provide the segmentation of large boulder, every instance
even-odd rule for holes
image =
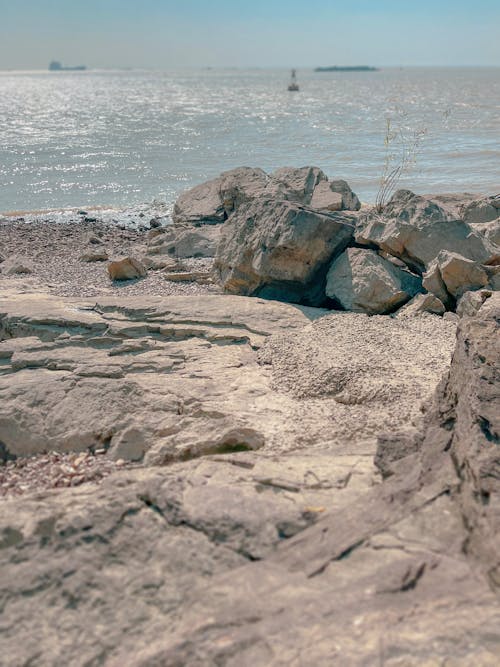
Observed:
[[[310,204],[313,193],[319,184],[327,181],[327,177],[322,170],[317,167],[308,167],[299,168],[291,167],[283,167],[273,172],[270,177],[270,182],[267,189],[269,195],[306,205]]]
[[[324,300],[324,279],[329,265],[333,258],[342,252],[352,239],[354,222],[350,215],[338,213],[327,214],[314,211],[291,202],[266,199],[241,206],[228,222],[224,225],[214,264],[215,274],[226,292],[233,294],[262,296],[292,302],[320,305]]]
[[[423,286],[447,305],[452,304],[466,292],[481,289],[489,284],[489,274],[486,268],[477,263],[458,254],[442,250],[430,265],[423,278]]]
[[[495,245],[500,247],[500,216],[495,219],[481,224],[476,224],[474,228],[482,233],[487,239],[491,243]]]
[[[457,304],[456,313],[459,317],[472,317],[476,315],[485,301],[492,296],[492,292],[489,290],[479,290],[475,291],[466,292],[459,300]]]
[[[457,192],[451,193],[427,194],[422,195],[426,199],[436,204],[446,211],[452,219],[461,219],[463,209],[474,201],[478,199],[477,193]]]
[[[357,195],[353,192],[348,184],[345,180],[337,179],[329,182],[329,187],[331,191],[342,195],[342,209],[347,210],[358,211],[361,207],[361,203]]]
[[[393,265],[377,255],[375,251],[356,248],[349,248],[332,263],[327,275],[326,295],[337,301],[347,310],[372,314],[381,314],[393,311],[405,303],[421,289],[421,283],[418,277]]]
[[[441,251],[436,259],[441,275],[443,281],[448,291],[454,298],[458,298],[466,292],[484,287],[488,284],[488,274],[482,266],[456,253],[445,251]]]
[[[482,294],[483,303],[477,310],[475,316],[462,318],[458,329],[457,342],[449,374],[437,393],[434,404],[427,417],[427,427],[422,448],[422,474],[431,480],[442,480],[437,463],[444,452],[449,456],[458,482],[456,503],[459,507],[467,537],[462,543],[462,551],[474,564],[476,572],[481,572],[494,592],[500,593],[500,340],[500,292],[494,292],[489,295]]]
[[[489,277],[489,285],[493,290],[498,291],[500,290],[500,264],[489,266],[484,267]]]
[[[451,296],[448,292],[445,284],[442,278],[440,268],[436,259],[430,265],[428,270],[423,274],[422,284],[425,290],[436,297],[444,304],[446,308],[452,308],[453,304],[453,300]]]
[[[336,211],[339,210],[349,210],[356,211],[360,209],[361,204],[358,198],[348,185],[346,181],[340,180],[322,181],[315,188],[310,201],[310,206],[315,209]]]
[[[368,212],[359,222],[355,240],[361,245],[376,246],[406,262],[412,268],[420,272],[425,271],[442,248],[457,253],[468,259],[481,263],[489,261],[499,251],[484,236],[462,220],[454,218],[454,213],[434,201],[405,190],[398,190],[381,213],[374,211]]]
[[[320,210],[335,211],[340,211],[343,207],[343,198],[341,194],[331,190],[330,185],[327,181],[320,182],[315,189],[310,204],[312,208]]]
[[[246,167],[241,167],[222,173],[219,177],[196,186],[182,194],[177,200],[174,206],[172,218],[175,224],[180,223],[214,224],[223,222],[240,204],[262,195],[269,180],[268,176],[262,169]]]
[[[461,210],[461,216],[464,221],[470,224],[475,224],[486,223],[496,219],[499,215],[500,205],[500,196],[494,197],[486,197],[478,199],[464,205]]]
[[[320,168],[311,166],[304,167],[283,167],[269,175],[259,168],[241,167],[222,173],[219,177],[197,186],[182,194],[175,203],[172,217],[175,224],[189,223],[198,225],[222,223],[243,204],[263,197],[289,201],[304,205],[310,205],[315,208],[331,210],[357,210],[361,207],[359,200],[345,181],[339,180],[328,182],[328,178]]]

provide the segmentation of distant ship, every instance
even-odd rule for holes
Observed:
[[[296,70],[292,68],[291,75],[291,81],[288,87],[288,91],[292,91],[296,92],[299,91],[299,86],[296,79]]]
[[[371,71],[379,71],[379,69],[375,67],[367,66],[330,66],[328,67],[316,67],[314,71],[317,72],[334,72],[338,71],[343,72],[349,72],[358,71],[362,72]]]
[[[85,65],[73,66],[72,67],[64,66],[58,61],[52,61],[49,65],[49,71],[84,71],[88,68]]]

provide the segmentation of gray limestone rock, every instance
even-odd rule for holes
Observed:
[[[465,205],[461,209],[461,216],[463,220],[469,224],[487,223],[494,220],[498,217],[498,208],[500,207],[494,205],[498,200],[492,197],[486,197],[481,199],[477,199]]]
[[[442,277],[438,261],[436,259],[432,261],[427,270],[423,275],[422,282],[423,287],[430,293],[440,300],[444,304],[446,308],[450,308],[454,305],[453,300],[447,289]]]
[[[314,190],[310,205],[313,208],[318,210],[335,211],[340,211],[343,207],[343,198],[341,193],[334,192],[330,189],[330,185],[327,181],[323,181],[318,184]]]
[[[332,263],[327,275],[326,294],[340,303],[344,309],[371,314],[380,314],[392,312],[405,303],[421,289],[421,283],[418,277],[393,265],[379,256],[374,251],[356,248],[349,248]]]
[[[310,207],[320,210],[329,210],[333,211],[344,210],[358,211],[361,205],[359,200],[345,180],[334,180],[332,181],[321,181],[315,188],[310,203]]]
[[[421,435],[415,430],[405,430],[399,431],[380,433],[377,438],[377,450],[374,459],[374,463],[381,473],[384,479],[396,473],[397,469],[394,464],[409,456],[415,455],[418,451],[421,445]]]
[[[288,451],[298,447],[350,447],[353,454],[369,452],[377,429],[394,427],[417,416],[419,402],[448,363],[454,327],[440,323],[371,318],[355,313],[336,313],[253,298],[219,295],[179,297],[101,297],[97,300],[66,299],[10,288],[1,292],[0,329],[0,440],[5,457],[28,456],[53,450],[65,452],[105,449],[112,458],[160,464],[234,450]],[[357,339],[356,356],[352,348],[353,334]],[[330,427],[332,418],[338,425],[333,433]]]
[[[354,222],[348,214],[338,213],[329,214],[317,212],[290,202],[265,199],[242,206],[224,225],[214,264],[215,275],[227,293],[253,295],[312,305],[321,305],[324,301],[324,279],[328,266],[332,259],[344,250],[352,238]]]
[[[441,250],[429,267],[423,278],[423,286],[449,307],[452,307],[456,300],[466,292],[483,288],[489,284],[490,274],[494,269],[489,271],[487,267],[481,265],[456,253]]]
[[[436,259],[442,278],[447,290],[454,298],[458,298],[466,292],[484,287],[488,284],[489,277],[484,267],[473,261],[465,258],[457,253],[445,251],[441,251]]]
[[[493,266],[485,266],[484,268],[488,276],[489,282],[489,286],[492,290],[499,291],[500,289],[500,264],[497,264]]]
[[[476,291],[470,291],[462,295],[457,304],[456,313],[459,317],[471,317],[475,316],[485,301],[492,296],[492,292],[488,290],[480,290]]]
[[[442,301],[433,294],[418,294],[414,297],[406,304],[398,310],[396,317],[400,318],[405,317],[412,317],[417,316],[423,313],[428,313],[438,315],[443,315],[446,309]]]
[[[368,665],[380,663],[414,666],[450,661],[458,665],[495,666],[500,654],[500,640],[497,630],[500,619],[500,531],[498,457],[500,398],[498,392],[500,303],[495,294],[479,311],[477,317],[462,320],[450,373],[441,385],[426,419],[418,450],[400,459],[391,477],[355,501],[348,511],[332,507],[316,524],[292,537],[261,562],[247,564],[238,570],[238,586],[232,572],[214,576],[208,585],[193,591],[182,606],[182,620],[171,634],[157,638],[137,655],[133,665],[232,664],[277,665],[291,663],[326,666],[338,659],[339,664]]]
[[[96,303],[5,290],[0,301],[1,361],[0,440],[5,443],[15,421],[5,421],[6,405],[27,417],[54,384],[68,378],[69,393],[82,382],[95,381],[91,417],[99,420],[99,406],[113,414],[115,394],[122,378],[107,378],[111,391],[103,397],[98,382],[105,364],[116,364],[136,386],[112,416],[127,415],[149,385],[142,409],[151,423],[166,416],[165,395],[171,391],[175,449],[186,430],[184,447],[214,434],[232,409],[266,435],[266,447],[257,451],[224,451],[162,468],[130,469],[112,474],[102,484],[35,493],[3,502],[0,517],[0,598],[2,602],[2,657],[6,667],[28,664],[57,667],[75,664],[131,665],[315,665],[430,664],[495,665],[500,652],[499,497],[499,293],[493,293],[474,317],[461,320],[452,366],[416,429],[404,428],[416,417],[398,397],[405,393],[414,410],[446,365],[435,356],[440,332],[453,327],[439,318],[396,319],[343,313],[331,314],[258,300],[233,297],[103,299]],[[353,396],[374,376],[384,381],[364,404],[338,403],[311,385],[296,399],[286,389],[286,381],[316,380],[324,386],[350,381]],[[63,391],[52,413],[39,404],[40,419],[34,427],[24,421],[24,436],[45,423],[64,424],[60,441],[87,404],[81,399],[66,414]],[[370,463],[379,434],[379,463],[392,474],[382,483]],[[378,422],[381,404],[400,420],[391,429]],[[92,375],[80,375],[70,367],[73,359],[92,368]],[[167,425],[146,440],[169,437]],[[424,374],[430,374],[417,393],[411,393]],[[20,390],[24,384],[39,393],[28,396]],[[128,447],[142,438],[129,432]],[[333,449],[335,431],[346,426]],[[259,364],[254,352],[258,348],[265,353]]]
[[[223,296],[101,298],[97,301],[67,300],[42,294],[20,295],[14,290],[2,293],[0,320],[0,354],[3,369],[0,378],[0,443],[11,456],[26,456],[50,450],[81,451],[105,447],[115,459],[146,460],[161,463],[234,449],[253,450],[271,442],[280,430],[282,443],[295,441],[300,420],[295,402],[285,399],[276,401],[275,408],[264,416],[254,406],[269,403],[270,385],[255,358],[255,351],[271,333],[297,330],[325,312],[254,299]]]
[[[222,173],[219,177],[194,187],[182,194],[175,203],[172,218],[174,223],[209,224],[222,223],[236,209],[238,205],[261,195],[265,189],[269,177],[260,169],[241,167],[236,169]]]
[[[498,253],[498,249],[494,246],[479,232],[462,220],[454,217],[454,210],[440,205],[434,201],[405,190],[398,190],[381,213],[371,211],[361,217],[356,233],[356,240],[360,245],[375,246],[403,260],[409,266],[415,270],[422,272],[429,269],[430,264],[442,249],[457,253],[468,259],[484,264]]]
[[[309,205],[314,192],[318,185],[327,181],[327,177],[319,167],[311,167],[307,166],[302,168],[288,167],[281,168],[273,172],[270,176],[270,181],[268,185],[266,194],[277,199],[283,199],[305,205]]]
[[[426,199],[436,204],[446,211],[449,216],[453,219],[460,219],[464,208],[478,199],[479,195],[477,193],[457,192],[451,193],[427,194],[421,195]]]
[[[302,205],[310,205],[317,209],[338,210],[359,210],[360,202],[347,183],[341,179],[328,182],[327,176],[317,167],[283,167],[269,175],[260,169],[241,167],[222,173],[219,177],[194,187],[181,195],[174,205],[173,220],[174,224],[188,224],[201,225],[222,223],[243,204],[263,198],[289,201]]]
[[[480,224],[476,224],[474,228],[484,234],[488,241],[493,244],[500,248],[500,217],[497,217],[493,220]]]
[[[331,191],[342,195],[342,208],[345,210],[358,211],[361,207],[361,203],[357,195],[353,192],[348,184],[345,180],[337,179],[329,181],[329,187]]]
[[[147,254],[152,256],[161,255],[165,255],[175,258],[185,258],[214,257],[220,236],[220,225],[205,225],[202,227],[196,227],[189,225],[177,225],[164,228],[164,233],[155,237],[149,241],[148,246]]]
[[[30,274],[33,273],[33,264],[31,260],[27,258],[15,255],[6,258],[1,264],[0,272],[6,275]]]
[[[269,458],[247,453],[221,455],[171,466],[118,472],[99,486],[87,484],[75,489],[42,492],[30,497],[1,501],[0,526],[0,598],[2,602],[2,666],[13,667],[24,664],[58,667],[81,664],[138,664],[140,654],[154,641],[171,633],[178,622],[177,612],[196,589],[206,586],[215,575],[232,574],[243,588],[248,584],[238,574],[242,566],[269,557],[278,545],[316,522],[332,503],[345,508],[374,483],[371,463],[357,456],[334,459],[330,456],[299,454]],[[44,621],[32,622],[34,614]]]

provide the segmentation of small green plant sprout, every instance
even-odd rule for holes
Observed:
[[[375,203],[375,210],[380,213],[394,192],[402,176],[410,170],[416,163],[416,157],[427,132],[427,128],[412,129],[406,124],[407,116],[404,110],[398,109],[396,118],[389,115],[386,118],[386,127],[384,140],[385,150],[384,166]]]

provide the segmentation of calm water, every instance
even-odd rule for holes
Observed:
[[[227,169],[242,165],[257,166],[270,170],[283,165],[318,165],[330,176],[345,178],[364,201],[373,201],[383,165],[386,116],[393,117],[393,128],[407,128],[405,132],[427,129],[414,167],[403,183],[420,192],[460,190],[500,192],[500,68],[432,69],[388,69],[375,73],[317,73],[299,70],[300,93],[287,92],[288,72],[283,70],[218,70],[163,72],[86,72],[80,73],[0,72],[0,211],[73,206],[128,205],[159,199],[171,203],[179,192]]]

